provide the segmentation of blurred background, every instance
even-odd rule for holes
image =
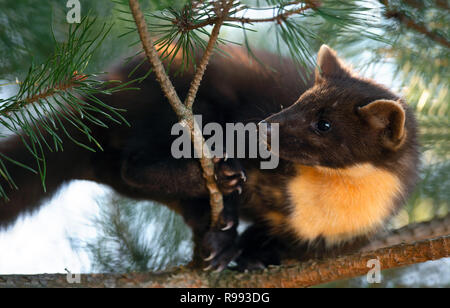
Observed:
[[[448,1],[432,0],[374,1],[323,1],[321,14],[306,14],[290,19],[290,23],[303,35],[294,37],[304,47],[292,46],[282,36],[287,34],[275,24],[257,24],[244,33],[240,28],[225,27],[221,32],[221,38],[249,47],[268,49],[286,56],[294,56],[299,66],[311,64],[320,45],[326,43],[336,50],[341,57],[364,77],[372,78],[405,97],[415,111],[420,123],[422,162],[420,183],[405,207],[390,223],[390,227],[398,228],[411,223],[445,216],[449,213],[450,191],[450,125],[449,89],[450,14]],[[159,270],[189,262],[192,252],[190,231],[184,224],[181,218],[167,209],[151,202],[136,202],[117,195],[107,187],[84,181],[74,181],[61,189],[36,216],[23,218],[13,227],[0,234],[0,274],[83,272],[123,272]],[[16,80],[22,80],[32,62],[41,63],[53,52],[55,41],[63,41],[68,30],[66,0],[0,0],[0,98],[11,97],[17,90]],[[112,30],[90,62],[88,68],[89,72],[104,72],[110,66],[135,53],[137,36],[133,34],[122,36],[128,26],[121,1],[98,0],[94,1],[81,0],[82,13],[98,16],[100,22],[113,23]],[[450,286],[450,258],[383,272],[382,287]],[[243,11],[247,17],[271,17],[275,12],[263,8],[278,1],[240,1],[261,9]],[[328,286],[346,286],[373,287],[360,278],[332,283]],[[170,5],[173,1],[148,1],[141,3],[154,12]]]

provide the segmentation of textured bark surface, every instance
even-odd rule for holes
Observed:
[[[79,283],[68,283],[67,275],[22,275],[0,276],[0,288],[9,287],[91,287],[95,288],[114,287],[146,288],[163,287],[218,287],[235,288],[300,287],[307,287],[341,279],[364,275],[371,269],[366,265],[369,260],[378,259],[382,270],[409,265],[442,258],[450,256],[450,235],[411,244],[403,244],[384,248],[371,252],[364,252],[321,261],[311,261],[274,267],[265,270],[245,273],[239,273],[231,271],[225,271],[221,273],[215,273],[200,271],[194,271],[184,268],[179,268],[173,271],[160,273],[133,273],[120,275],[116,274],[93,274],[81,275]]]
[[[407,226],[394,230],[387,231],[379,233],[369,244],[361,249],[361,251],[373,251],[380,248],[397,245],[401,243],[409,244],[424,240],[450,235],[450,214],[441,218],[436,218],[429,221],[408,224]]]

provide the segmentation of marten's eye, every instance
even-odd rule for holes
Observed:
[[[331,128],[331,123],[329,121],[325,120],[322,119],[317,122],[316,126],[319,131],[325,132],[330,130]]]

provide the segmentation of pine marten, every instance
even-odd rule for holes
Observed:
[[[106,118],[102,119],[110,127],[89,126],[104,150],[92,153],[76,145],[61,132],[60,136],[64,141],[64,152],[46,151],[47,167],[46,194],[42,189],[39,177],[13,164],[6,165],[20,190],[13,190],[4,182],[10,201],[0,205],[0,227],[6,228],[22,214],[35,211],[46,197],[51,196],[62,183],[75,179],[86,179],[109,185],[122,195],[137,199],[154,200],[168,206],[181,214],[192,229],[195,244],[194,263],[200,264],[202,255],[211,268],[222,269],[234,259],[240,269],[252,269],[280,263],[282,257],[292,255],[298,258],[305,258],[312,254],[323,256],[329,252],[337,253],[361,243],[383,226],[402,204],[415,184],[419,160],[415,119],[405,102],[383,86],[359,77],[343,64],[332,49],[324,45],[319,51],[317,72],[304,81],[292,61],[266,52],[257,52],[258,61],[250,61],[244,48],[230,47],[227,51],[233,57],[213,56],[209,64],[194,105],[194,113],[203,115],[203,122],[232,123],[278,123],[280,135],[279,166],[272,170],[261,170],[256,159],[215,159],[218,184],[225,196],[224,220],[227,226],[217,230],[209,230],[209,198],[197,159],[174,159],[171,154],[171,145],[176,137],[171,135],[171,127],[178,121],[153,75],[138,85],[142,90],[118,92],[111,96],[99,95],[100,100],[114,107],[126,109],[125,117],[132,126],[118,125]],[[35,165],[34,157],[28,153],[19,137],[11,137],[0,144],[2,153],[28,165]],[[173,75],[172,80],[181,98],[186,96],[193,74],[192,69],[181,75]],[[110,79],[127,81],[129,73],[142,59],[138,59],[125,66],[120,66],[109,75]],[[241,235],[237,234],[238,216],[253,224]],[[86,137],[66,122],[66,128],[73,138],[84,141]],[[149,64],[143,64],[134,76],[143,76],[149,69]],[[169,70],[174,73],[180,64],[175,61]]]

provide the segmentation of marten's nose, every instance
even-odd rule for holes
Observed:
[[[276,124],[280,126],[284,125],[286,122],[286,116],[285,112],[279,112],[281,113],[274,114],[259,123],[264,123],[267,128],[268,133],[268,137],[272,131],[271,126],[274,124]]]
[[[292,105],[290,108],[285,109],[282,111],[269,117],[264,120],[267,124],[266,126],[270,127],[273,124],[279,124],[279,132],[284,136],[292,136],[299,135],[301,131],[302,123],[304,122],[302,114],[298,109],[294,109]],[[268,137],[270,133],[274,134],[274,128],[269,130]]]

